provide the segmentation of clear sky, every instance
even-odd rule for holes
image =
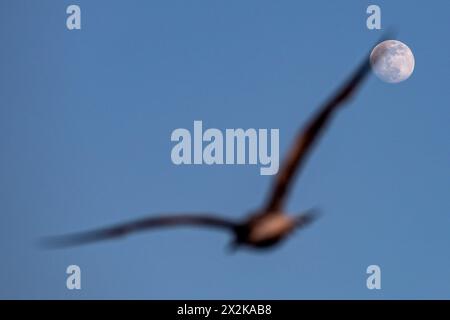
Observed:
[[[118,1],[38,1],[4,0],[0,1],[0,253],[0,298],[124,298],[129,299],[196,298],[339,298],[450,298],[450,99],[449,94],[450,44],[448,40],[450,1],[417,2],[403,1]],[[171,161],[171,132],[178,127],[192,130],[193,120],[202,120],[205,128],[279,128],[281,157],[292,141],[294,134],[328,95],[347,77],[383,32],[366,29],[366,6],[375,3],[382,8],[382,27],[395,26],[398,38],[409,46],[416,57],[416,69],[410,79],[398,84],[387,84],[372,75],[358,93],[356,99],[338,114],[297,180],[287,207],[293,214],[314,206],[323,210],[324,216],[309,228],[293,235],[280,248],[264,253],[245,251],[227,254],[228,234],[215,231],[194,229],[173,229],[144,233],[121,240],[56,251],[40,249],[35,243],[40,237],[103,226],[161,212],[210,211],[238,219],[259,206],[268,192],[272,176],[260,176],[258,166],[175,166]],[[66,27],[66,8],[70,4],[79,4],[82,11],[82,30],[68,31]],[[82,271],[82,290],[66,290],[66,266],[78,264]],[[375,263],[382,269],[382,290],[366,289],[366,268]]]

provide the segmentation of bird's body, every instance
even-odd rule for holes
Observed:
[[[292,217],[282,213],[277,212],[266,215],[257,214],[251,217],[245,222],[237,227],[235,238],[233,245],[237,246],[244,245],[256,248],[264,248],[269,247],[277,243],[284,238],[295,229],[295,219]]]
[[[283,240],[296,229],[304,227],[316,219],[317,215],[311,211],[295,216],[287,215],[283,209],[294,179],[314,145],[339,107],[350,98],[370,70],[370,63],[368,55],[363,63],[354,74],[334,96],[318,110],[317,114],[313,117],[299,133],[283,164],[275,178],[274,184],[266,204],[257,212],[249,215],[245,220],[238,222],[215,215],[203,214],[191,214],[154,216],[112,227],[65,236],[50,239],[49,244],[56,246],[63,246],[83,244],[103,240],[118,238],[135,232],[147,230],[152,228],[174,226],[199,226],[215,228],[231,231],[233,238],[232,243],[234,247],[247,246],[254,248],[269,248]]]

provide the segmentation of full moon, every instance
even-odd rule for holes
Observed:
[[[397,83],[405,80],[409,78],[413,72],[415,64],[414,55],[408,46],[401,42],[396,40],[387,40],[378,44],[372,51],[370,57],[371,66],[375,74],[382,80],[389,83]]]

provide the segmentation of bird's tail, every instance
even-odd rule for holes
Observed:
[[[319,218],[321,215],[320,211],[318,209],[314,208],[315,209],[310,209],[302,213],[296,217],[296,227],[298,228],[302,228],[310,224]]]

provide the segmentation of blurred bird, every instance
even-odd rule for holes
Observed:
[[[47,238],[45,244],[52,247],[62,247],[85,244],[105,240],[119,238],[136,232],[149,230],[155,228],[178,226],[197,226],[220,229],[230,232],[233,237],[230,248],[237,248],[241,246],[246,246],[254,248],[269,248],[283,240],[295,230],[303,228],[317,219],[318,213],[314,210],[309,210],[296,216],[289,216],[283,209],[295,177],[303,166],[308,155],[339,107],[349,100],[360,86],[372,67],[368,54],[361,64],[350,78],[318,111],[299,133],[287,155],[284,162],[275,178],[271,192],[264,206],[241,221],[236,221],[215,215],[207,214],[191,214],[155,216],[144,218],[139,220],[101,229],[73,234]]]

